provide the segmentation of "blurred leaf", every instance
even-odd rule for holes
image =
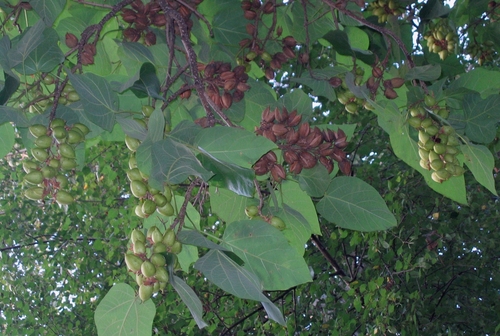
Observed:
[[[436,80],[440,77],[441,73],[441,69],[440,65],[435,65],[429,64],[431,65],[419,66],[409,69],[404,78],[407,81],[416,79],[424,81],[431,81]]]
[[[203,320],[203,313],[202,304],[200,300],[194,291],[180,278],[172,274],[172,281],[170,282],[172,286],[176,291],[179,295],[190,311],[196,323],[201,330],[203,328],[209,325]]]
[[[500,96],[491,96],[482,100],[479,94],[467,94],[464,98],[463,102],[466,126],[466,134],[472,141],[482,143],[488,143],[492,142],[496,134],[496,124],[500,118]]]
[[[0,125],[0,158],[2,158],[10,152],[11,152],[13,145],[14,147],[15,139],[15,131],[13,126],[9,123],[5,123]]]
[[[15,92],[16,92],[20,85],[20,82],[18,78],[10,75],[6,72],[4,72],[4,76],[5,80],[4,86],[0,92],[0,105],[4,105]]]
[[[301,189],[305,191],[309,196],[314,197],[322,197],[327,189],[329,183],[325,182],[330,179],[327,169],[321,164],[316,164],[313,168],[309,169],[303,169],[298,176],[299,184]]]
[[[474,175],[475,179],[489,190],[494,194],[497,195],[497,192],[495,188],[495,182],[493,176],[493,170],[495,166],[494,158],[491,152],[485,146],[472,144],[468,143],[470,144],[461,145],[460,148],[465,158],[465,163]]]
[[[217,244],[216,244],[209,240],[203,235],[197,231],[193,230],[186,229],[179,232],[177,238],[184,244],[192,245],[205,248],[218,250],[227,251],[227,249]]]
[[[14,67],[19,64],[23,63],[28,57],[31,52],[43,42],[44,38],[45,25],[43,21],[39,20],[38,22],[31,27],[21,35],[21,39],[8,51],[8,56],[10,67]]]
[[[21,111],[11,107],[5,106],[0,106],[0,124],[2,124],[8,122],[12,122],[18,127],[27,127],[31,124]]]
[[[50,27],[63,10],[66,4],[66,0],[32,0],[29,2],[37,14],[41,17],[46,26]]]
[[[310,236],[310,233],[315,234],[321,235],[321,231],[316,210],[316,209],[310,196],[304,191],[300,187],[298,183],[290,181],[283,181],[281,185],[281,194],[278,199],[287,205],[291,208],[298,212],[306,219],[309,224],[311,232],[307,234]],[[328,178],[328,184],[330,179]]]
[[[227,223],[229,223],[247,218],[244,211],[248,201],[251,200],[250,198],[238,195],[231,191],[227,189],[221,188],[217,188],[210,196],[211,207],[213,212],[216,213],[219,218]]]

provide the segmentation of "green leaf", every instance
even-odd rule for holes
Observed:
[[[493,176],[493,169],[495,166],[494,158],[492,154],[487,147],[480,145],[469,144],[461,145],[460,148],[465,158],[465,163],[473,174],[476,180],[494,194],[497,195],[497,192],[495,186],[495,182]]]
[[[442,4],[441,1],[435,0],[430,0],[425,3],[420,12],[419,15],[422,20],[431,20],[435,18],[442,17],[448,14],[451,10],[451,8]]]
[[[281,103],[287,108],[290,113],[294,110],[297,110],[297,113],[303,115],[302,121],[304,121],[309,118],[310,118],[313,112],[312,107],[312,103],[311,99],[302,89],[296,89],[284,95],[279,99],[279,103]],[[277,107],[280,109],[282,107]]]
[[[178,142],[192,145],[198,134],[202,129],[200,126],[191,121],[186,120],[182,120],[179,124],[177,124],[173,130],[168,134],[169,137]]]
[[[103,78],[91,73],[81,75],[73,74],[68,70],[68,76],[70,79],[71,83],[79,95],[86,115],[89,120],[95,124],[108,131],[112,131],[115,121],[115,114],[118,110],[118,98],[116,93],[112,91],[110,84]]]
[[[8,106],[0,106],[0,124],[2,124],[8,122],[13,122],[16,126],[21,127],[27,127],[31,125],[27,118],[26,118],[24,114],[22,114],[22,111],[16,109]]]
[[[4,105],[15,92],[16,92],[20,85],[20,82],[18,78],[12,76],[8,73],[4,71],[4,75],[5,81],[4,86],[0,92],[0,105]]]
[[[335,91],[328,81],[329,78],[325,78],[311,77],[310,72],[304,72],[300,78],[290,78],[290,82],[296,82],[307,86],[313,90],[314,95],[323,96],[332,101],[336,101],[336,96]],[[314,76],[314,70],[313,73]]]
[[[437,80],[441,75],[441,69],[440,65],[436,65],[430,64],[431,65],[420,66],[414,67],[408,70],[404,78],[407,81],[416,79],[424,81],[430,81]]]
[[[309,196],[316,197],[322,197],[327,189],[329,184],[325,181],[329,181],[330,177],[326,168],[322,164],[318,164],[310,169],[303,169],[298,176],[299,185],[301,189],[305,191]]]
[[[321,231],[318,220],[317,212],[312,200],[306,192],[301,189],[298,183],[290,181],[283,181],[281,185],[281,194],[278,198],[280,205],[283,203],[287,205],[291,208],[298,212],[306,219],[309,224],[311,232],[308,235],[311,233],[321,235]]]
[[[273,211],[273,207],[267,208],[266,211],[273,215],[278,217],[282,219],[287,227],[282,232],[287,239],[290,245],[296,249],[299,254],[303,256],[306,242],[310,239],[311,233],[311,227],[308,222],[300,212],[296,209],[291,207],[284,203],[282,203],[278,211]]]
[[[270,317],[279,323],[285,325],[284,319],[280,311],[274,305],[263,293],[257,276],[239,265],[224,253],[217,250],[212,250],[197,261],[194,267],[203,273],[210,281],[223,290],[240,298],[265,302],[270,305],[275,307],[271,312],[279,312],[278,316],[272,315]],[[264,308],[268,311],[268,307]]]
[[[13,48],[8,51],[8,56],[10,67],[14,67],[19,64],[23,63],[27,58],[31,52],[43,42],[44,38],[43,34],[45,30],[45,25],[43,21],[39,20],[36,24],[29,28],[21,37],[19,41]]]
[[[2,158],[9,153],[10,153],[15,142],[15,131],[13,126],[9,123],[5,123],[1,125],[0,126],[0,158]]]
[[[244,220],[236,222],[230,223],[225,230],[223,238],[223,245],[231,250],[245,262],[245,268],[257,275],[261,282],[263,290],[283,290],[312,280],[308,267],[304,260],[294,248],[289,245],[286,239],[280,231],[269,224],[260,220]]]
[[[66,4],[66,0],[31,0],[30,3],[35,11],[41,18],[45,24],[49,27],[53,24],[56,19],[60,14],[64,8]]]
[[[98,305],[96,309],[94,317],[99,335],[113,336],[114,335],[134,335],[141,336],[152,335],[152,325],[156,310],[154,303],[150,300],[143,303],[136,295],[131,286],[123,283],[118,283],[113,286]]]
[[[212,211],[217,214],[219,218],[227,223],[229,223],[240,220],[247,219],[244,211],[248,203],[251,199],[250,198],[238,195],[231,191],[223,188],[216,188],[216,190],[210,194],[210,200]]]
[[[353,55],[353,52],[349,43],[349,39],[347,33],[343,31],[339,30],[331,30],[322,37],[329,42],[332,46],[339,54],[349,56]]]
[[[178,240],[185,244],[212,249],[224,251],[227,251],[227,249],[217,244],[216,244],[209,240],[199,232],[194,230],[184,229],[177,235]]]
[[[190,311],[196,323],[201,330],[203,328],[209,325],[203,320],[203,311],[202,304],[200,300],[194,291],[180,278],[174,275],[173,276],[170,282],[172,286],[176,291],[179,295]]]
[[[449,90],[454,89],[465,88],[479,92],[483,97],[492,94],[498,94],[498,90],[496,88],[500,87],[500,78],[497,71],[488,70],[481,67],[475,69],[465,73],[461,74],[459,78],[453,81],[450,85]]]
[[[241,124],[245,129],[253,132],[254,128],[260,124],[262,112],[269,106],[274,106],[276,103],[276,93],[268,85],[261,81],[260,82],[249,80],[246,82],[250,85],[251,89],[245,93],[244,103],[245,105],[245,117]]]
[[[317,211],[324,217],[331,222],[336,224],[341,227],[354,230],[365,231],[370,231],[385,230],[397,225],[394,215],[390,212],[381,196],[375,189],[365,182],[355,177],[336,177],[330,184],[325,197],[317,204]]]
[[[169,138],[153,143],[151,150],[153,155],[152,160],[151,183],[155,188],[160,189],[163,183],[178,184],[185,181],[188,177],[192,175],[200,177],[207,182],[213,174],[206,170],[200,163],[189,149],[184,145]]]
[[[463,102],[466,127],[465,131],[470,140],[481,143],[488,143],[492,142],[496,134],[496,123],[500,118],[500,96],[491,96],[482,100],[479,94],[467,94],[464,98]]]
[[[145,62],[155,64],[155,59],[150,49],[140,43],[134,42],[121,42],[119,44],[118,55],[129,75],[137,74],[135,73],[140,70],[140,69]]]
[[[245,20],[242,20],[240,16],[234,14],[235,12],[242,11],[238,2],[232,2],[226,4],[218,11],[213,20],[212,24],[215,40],[225,46],[236,46],[239,41],[248,37],[245,27],[249,22]]]
[[[238,165],[247,168],[251,167],[259,158],[270,150],[276,148],[276,145],[271,141],[261,136],[258,136],[253,133],[243,129],[226,127],[218,127],[206,128],[200,131],[195,141],[195,145],[201,150],[208,153],[217,159]]]
[[[161,96],[160,87],[160,83],[156,74],[156,69],[154,65],[146,61],[141,67],[138,73],[120,87],[119,91],[122,92],[130,88],[138,98],[145,98],[149,96],[153,98],[161,100],[166,100]]]
[[[201,151],[201,161],[203,166],[214,174],[210,180],[210,185],[228,189],[239,195],[250,197],[252,196],[255,190],[253,182],[255,175],[253,169],[243,168],[234,164],[219,160],[210,154],[204,151]]]
[[[147,135],[147,129],[137,122],[135,119],[131,118],[123,118],[117,117],[117,121],[122,128],[125,134],[133,138],[137,139],[141,141],[144,141]]]

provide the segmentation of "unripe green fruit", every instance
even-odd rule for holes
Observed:
[[[419,156],[421,159],[428,160],[429,158],[429,151],[425,151],[427,150],[420,148],[418,149],[419,155]]]
[[[435,105],[436,103],[436,101],[434,97],[430,95],[426,95],[424,99],[424,102],[426,106],[431,107]]]
[[[435,160],[431,162],[430,161],[430,165],[432,169],[436,171],[442,169],[444,167],[444,163],[440,160]]]
[[[443,108],[443,109],[438,110],[437,114],[441,117],[445,119],[447,119],[449,115],[449,111],[448,110]]]
[[[162,291],[166,288],[167,282],[161,282],[160,280],[159,285],[159,290]]]
[[[424,144],[428,142],[430,138],[430,135],[423,131],[419,131],[418,135],[419,141],[423,143]]]
[[[84,136],[86,136],[90,131],[90,129],[85,125],[81,123],[76,123],[73,125],[73,129],[77,129],[81,131]]]
[[[175,211],[171,203],[166,203],[164,206],[160,207],[157,208],[157,211],[161,214],[168,217],[174,215]]]
[[[61,156],[70,159],[74,159],[76,158],[76,154],[72,146],[68,144],[64,143],[61,143],[59,146],[59,152]]]
[[[24,176],[24,181],[26,181],[28,183],[35,185],[42,183],[43,179],[44,179],[43,176],[42,172],[37,170],[34,170]]]
[[[80,98],[79,94],[75,91],[70,91],[72,92],[67,93],[67,100],[71,102],[75,102],[80,100]]]
[[[352,114],[356,114],[358,111],[358,104],[352,102],[345,105],[345,110],[350,113]]]
[[[137,181],[142,181],[142,177],[138,168],[134,168],[127,171],[127,176],[130,181],[139,180]]]
[[[36,144],[34,145],[40,148],[45,149],[49,148],[52,144],[52,139],[50,136],[46,135],[42,135],[36,139],[34,143]]]
[[[246,59],[250,61],[256,58],[257,57],[257,53],[254,51],[250,51],[248,54],[247,52]]]
[[[431,136],[433,136],[437,134],[439,130],[436,125],[432,125],[430,126],[426,128],[425,127],[425,132],[429,134]]]
[[[427,128],[433,125],[433,122],[431,118],[427,118],[421,121],[421,127],[426,128]]]
[[[125,141],[127,148],[133,152],[135,152],[140,145],[142,143],[137,139],[127,136],[126,134]]]
[[[139,124],[142,128],[147,129],[147,125],[145,121],[142,119],[132,119]]]
[[[165,186],[163,194],[166,197],[167,201],[167,202],[171,202],[172,196],[172,191],[170,187],[169,186]]]
[[[258,215],[259,211],[257,206],[253,205],[252,205],[245,207],[245,213],[247,217],[252,218]]]
[[[139,288],[139,295],[140,299],[144,302],[150,299],[153,293],[153,285],[147,286],[143,284]]]
[[[137,180],[133,180],[130,184],[132,194],[136,197],[139,198],[141,198],[145,196],[147,192],[147,186],[141,181]]]
[[[150,215],[147,215],[147,214],[143,212],[142,207],[142,206],[143,205],[140,204],[136,205],[136,206],[134,211],[137,216],[141,218],[146,218]]]
[[[63,189],[67,187],[69,183],[68,178],[65,176],[60,174],[56,176],[56,181],[59,185],[59,189]]]
[[[141,273],[147,278],[154,276],[156,272],[156,266],[152,263],[151,262],[146,260],[146,261],[143,262],[141,266]]]
[[[441,127],[441,131],[445,134],[450,135],[455,133],[455,131],[453,127],[451,126],[446,125]]]
[[[340,103],[344,105],[345,105],[350,101],[350,97],[347,96],[345,92],[340,92],[342,93],[337,94],[337,98]]]
[[[30,160],[24,160],[22,164],[23,168],[23,170],[27,173],[29,173],[38,168],[38,165],[34,162]]]
[[[142,108],[142,113],[143,113],[145,117],[149,117],[154,112],[154,108],[151,106],[147,105],[143,105]]]
[[[81,132],[73,129],[68,131],[67,142],[70,144],[76,144],[80,143],[83,139]]]
[[[157,232],[161,232],[160,231],[157,226],[154,226],[154,225],[150,227],[147,232],[146,236],[148,239],[152,239],[153,233]]]
[[[411,117],[408,121],[409,125],[417,129],[421,127],[421,124],[422,120],[418,117]]]
[[[416,107],[414,107],[409,110],[412,117],[425,117],[427,113],[426,113],[425,109],[424,109],[420,106]]]
[[[130,156],[128,164],[129,164],[129,169],[132,169],[137,168],[137,161],[135,156]]]
[[[143,262],[142,259],[133,254],[125,254],[125,261],[128,269],[135,273],[141,270],[141,266]]]
[[[438,138],[440,139],[440,143],[443,144],[447,144],[448,139],[448,135],[444,134],[439,134]]]
[[[433,148],[433,149],[436,153],[440,155],[445,153],[447,149],[447,146],[443,144],[437,143],[436,143]]]
[[[448,137],[447,145],[450,146],[458,146],[459,144],[458,138],[454,135],[452,135]]]
[[[48,163],[48,167],[49,166],[57,170],[59,169],[61,165],[59,160],[57,159],[50,159]]]
[[[31,150],[31,152],[32,154],[35,159],[40,162],[45,162],[49,156],[49,155],[46,150],[39,148],[36,147]]]
[[[47,131],[47,127],[43,125],[39,124],[36,124],[29,127],[29,129],[30,133],[36,138],[37,138],[43,135],[46,135]]]
[[[436,171],[436,173],[441,180],[448,180],[451,176],[451,174],[447,171],[445,169],[441,169],[441,170]]]
[[[134,243],[133,247],[133,251],[136,255],[145,254],[146,252],[146,247],[145,242],[143,242],[138,240]],[[141,262],[142,264],[142,261]]]
[[[43,197],[44,189],[39,187],[32,187],[24,191],[25,198],[26,197],[31,200],[41,200]]]
[[[63,119],[57,118],[55,118],[50,124],[51,129],[53,129],[57,127],[64,127],[66,123]]]
[[[168,202],[166,197],[163,195],[159,193],[153,196],[154,201],[156,205],[156,206],[161,207],[165,206]]]
[[[419,163],[420,165],[423,169],[430,170],[430,164],[428,160],[421,159]]]
[[[437,174],[438,173],[434,171],[431,175],[431,177],[434,181],[438,183],[442,183],[443,182],[442,178],[441,180]]]
[[[158,230],[154,230],[151,235],[151,240],[152,238],[153,243],[157,243],[162,242],[163,236],[163,234],[157,229]],[[157,207],[154,204],[155,208]],[[153,204],[155,203],[153,202],[152,202]]]
[[[74,87],[70,84],[68,82],[68,85],[67,83],[63,89],[63,92],[64,94],[68,94],[70,92],[75,91]]]
[[[164,283],[168,282],[169,279],[167,269],[166,271],[165,267],[158,267],[156,270],[155,278],[160,282],[164,282]]]
[[[149,185],[148,186],[148,190],[151,195],[156,195],[160,192],[159,190],[154,188]]]
[[[458,165],[455,165],[455,171],[453,175],[454,176],[459,176],[463,175],[465,171],[463,167]]]
[[[444,161],[448,163],[450,163],[454,162],[455,158],[455,155],[447,153],[444,156]]]
[[[67,158],[63,157],[62,156],[60,160],[61,168],[64,170],[70,170],[76,168],[77,164],[76,160],[74,159]]]
[[[271,219],[270,224],[276,228],[281,231],[285,229],[286,227],[286,226],[284,222],[281,218],[274,216]]]
[[[160,242],[156,243],[152,246],[152,253],[162,253],[167,252],[167,248],[166,245]]]
[[[261,56],[262,60],[264,60],[266,62],[270,62],[272,59],[272,57],[268,52],[264,51]]]
[[[54,136],[57,140],[61,141],[67,138],[68,134],[68,133],[64,127],[57,126],[59,127],[55,127],[52,131]]]
[[[166,261],[165,257],[161,254],[156,253],[151,255],[150,261],[156,266],[161,267],[165,266],[166,262]]]
[[[55,80],[53,76],[49,74],[48,74],[42,79],[44,80],[42,80],[44,84],[49,85],[53,84]]]
[[[41,169],[41,174],[42,172],[43,177],[49,179],[55,177],[57,173],[56,169],[53,169],[55,168],[48,166],[46,166]]]
[[[146,242],[146,237],[142,231],[138,229],[134,229],[131,234],[131,240],[134,244],[138,241],[140,241],[144,243]]]
[[[172,247],[176,240],[175,232],[170,228],[168,228],[165,232],[162,239],[162,243],[166,245],[168,247]]]
[[[458,154],[459,151],[457,147],[453,146],[445,146],[446,150],[445,148],[446,153],[454,155]]]
[[[138,286],[140,286],[144,284],[145,277],[141,274],[140,273],[136,273],[136,282]]]
[[[170,248],[170,252],[175,254],[179,254],[182,250],[182,243],[179,241],[175,241],[173,245]]]
[[[61,105],[66,105],[67,103],[67,99],[64,97],[62,96],[58,99],[58,103]]]
[[[64,205],[68,205],[74,202],[74,199],[72,195],[65,191],[61,190],[59,190],[56,195],[56,199],[57,203]]]
[[[428,157],[431,162],[436,160],[440,160],[440,158],[439,154],[438,154],[433,150],[429,152],[429,156]]]
[[[160,282],[158,281],[154,283],[153,286],[153,293],[157,293],[160,289]]]

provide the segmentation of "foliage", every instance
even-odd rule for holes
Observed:
[[[251,1],[199,0],[27,1],[9,0],[0,4],[0,65],[3,75],[0,85],[1,228],[1,320],[4,334],[195,335],[294,334],[497,334],[500,330],[497,229],[499,219],[497,177],[500,120],[499,31],[500,2],[458,1],[451,7],[436,0],[423,3],[403,1]]]

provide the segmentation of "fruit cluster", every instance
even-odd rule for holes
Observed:
[[[398,97],[397,92],[393,89],[399,88],[404,85],[405,79],[397,77],[391,79],[385,80],[383,78],[383,66],[375,64],[372,68],[372,76],[368,78],[367,83],[367,87],[375,98],[378,89],[382,83],[384,90],[384,96],[388,99],[394,99]]]
[[[53,94],[49,95],[44,95],[42,87],[40,83],[47,85],[53,85],[55,82],[55,78],[50,74],[46,74],[41,80],[39,84],[33,88],[34,92],[35,99],[30,106],[30,112],[35,113],[40,111],[53,104],[54,102],[53,97],[52,99]],[[78,94],[72,86],[68,82],[64,87],[58,100],[58,104],[67,105],[75,102],[81,100]]]
[[[50,195],[58,204],[67,205],[74,202],[74,198],[69,192],[64,190],[68,185],[68,179],[64,172],[74,169],[77,165],[76,160],[75,147],[85,139],[85,135],[89,133],[89,129],[84,125],[80,123],[76,123],[70,127],[66,125],[64,120],[57,118],[51,122],[49,127],[39,124],[35,124],[28,128],[30,132],[36,139],[31,152],[33,158],[37,161],[29,160],[23,160],[23,168],[26,173],[23,180],[29,185],[33,185],[23,192],[26,198],[33,200],[41,200]]]
[[[445,119],[449,116],[449,111],[446,109],[437,105],[434,97],[427,95],[425,98],[425,105],[427,109],[421,105],[412,107],[409,111],[411,115],[408,121],[411,126],[418,130],[418,143],[421,168],[434,171],[431,176],[435,182],[441,183],[447,180],[453,176],[459,176],[463,174],[464,170],[456,157],[459,152],[459,141],[457,136],[453,127],[448,125],[443,126],[429,115],[428,110],[433,114]]]
[[[440,59],[443,60],[451,53],[455,50],[456,43],[458,42],[458,37],[453,29],[449,25],[447,19],[440,19],[435,23],[430,21],[429,29],[425,35],[424,34],[424,38],[427,42],[427,45],[430,52],[439,54]]]
[[[344,105],[345,110],[349,113],[354,114],[358,114],[359,110],[364,107],[366,109],[371,109],[371,106],[367,103],[365,99],[359,98],[355,96],[353,92],[351,92],[344,79],[345,75],[343,74],[338,77],[333,77],[329,79],[329,84],[335,88],[337,98],[340,103]],[[363,82],[364,70],[358,67],[354,72],[355,77],[354,84],[359,86]]]
[[[130,24],[130,26],[124,30],[123,34],[126,39],[131,42],[136,42],[143,39],[144,42],[147,46],[156,45],[156,35],[149,27],[151,26],[164,27],[166,23],[166,17],[159,4],[156,0],[153,0],[145,4],[144,4],[142,0],[135,0],[131,5],[132,8],[124,8],[122,11],[122,18],[125,22]],[[185,4],[180,4],[179,2],[171,0],[167,0],[167,4],[181,15],[190,31],[193,25],[193,22],[190,18],[193,9],[194,9],[204,0],[187,0]],[[175,25],[175,34],[180,35],[179,29],[177,25]]]
[[[467,47],[465,51],[469,54],[471,58],[476,59],[481,67],[485,62],[492,62],[496,53],[494,46],[494,41],[488,40],[483,43],[475,43],[471,44]]]
[[[227,109],[231,106],[233,102],[238,102],[242,100],[244,96],[244,93],[251,87],[246,83],[249,78],[245,71],[245,66],[237,66],[231,71],[231,64],[217,61],[206,64],[198,63],[198,70],[203,73],[203,79],[206,84],[206,92],[209,98],[221,109]]]
[[[169,280],[168,272],[166,268],[167,262],[164,254],[167,253],[179,254],[182,250],[182,243],[176,239],[175,232],[169,228],[163,235],[155,225],[148,229],[146,236],[142,231],[137,229],[133,230],[131,236],[129,249],[125,255],[125,260],[128,270],[135,274],[136,282],[139,287],[139,296],[143,302],[148,300],[153,294],[161,290],[164,290]]]
[[[254,205],[250,205],[245,208],[245,215],[251,219],[262,219],[267,222],[274,227],[281,231],[283,231],[286,227],[286,225],[282,219],[276,216],[263,216],[259,215],[259,211],[258,207]]]
[[[289,171],[295,174],[299,174],[303,168],[309,169],[314,167],[319,162],[325,166],[329,173],[333,171],[334,161],[338,162],[340,170],[346,175],[350,175],[351,165],[343,149],[348,145],[345,133],[340,128],[338,131],[326,130],[322,131],[317,127],[311,128],[309,123],[301,123],[302,115],[298,114],[295,110],[289,113],[285,107],[280,111],[277,107],[273,111],[268,107],[263,111],[260,127],[256,128],[255,132],[275,142],[282,151],[284,160],[289,166]],[[271,151],[262,156],[253,166],[256,175],[263,175],[270,172],[274,180],[278,182],[287,177],[283,166],[278,163],[276,155]]]
[[[390,1],[382,0],[378,0],[369,4],[368,9],[372,11],[373,15],[378,16],[378,23],[383,23],[387,21],[390,16],[401,16],[405,10],[405,6],[400,3],[399,1],[395,0],[388,0]]]

